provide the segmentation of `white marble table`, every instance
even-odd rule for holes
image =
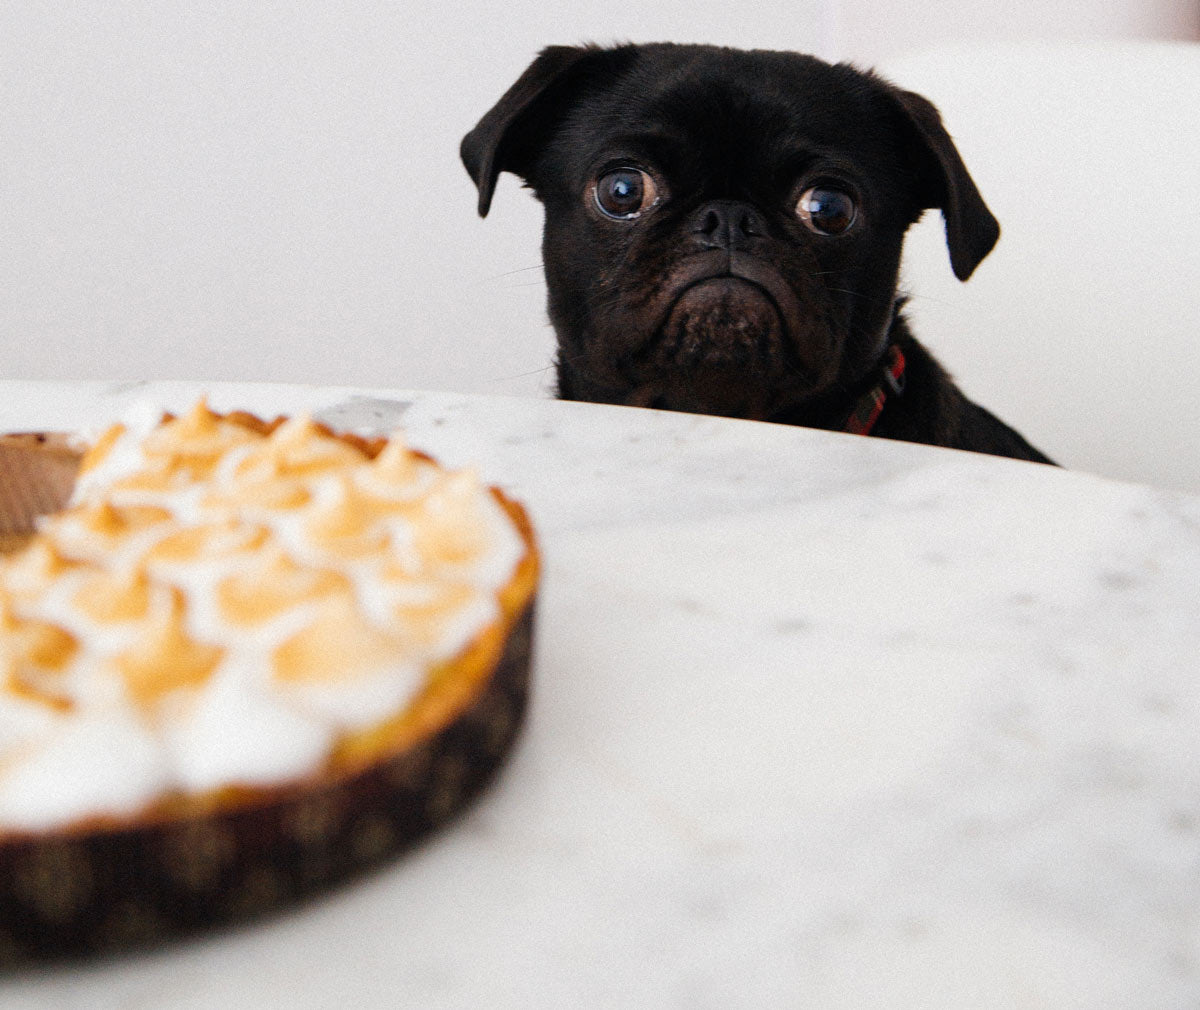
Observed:
[[[1200,998],[1200,499],[1034,465],[801,429],[602,406],[436,394],[252,385],[0,383],[0,430],[95,426],[140,397],[183,408],[208,387],[214,407],[314,412],[353,429],[405,426],[413,443],[453,463],[473,462],[530,506],[546,553],[530,717],[512,760],[492,790],[455,824],[386,870],[282,917],[139,956],[0,979],[2,1008],[232,1007],[621,1008],[1193,1008]]]

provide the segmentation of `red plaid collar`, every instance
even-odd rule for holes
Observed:
[[[883,410],[889,395],[898,396],[902,394],[905,384],[905,357],[897,344],[891,344],[886,351],[880,368],[881,374],[879,382],[858,399],[842,429],[851,434],[869,435]]]

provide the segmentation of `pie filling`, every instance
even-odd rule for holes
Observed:
[[[202,401],[183,417],[133,416],[103,432],[86,453],[72,500],[66,510],[41,519],[36,536],[20,553],[0,560],[0,831],[47,831],[90,818],[134,816],[164,796],[201,794],[226,787],[272,787],[320,772],[343,741],[401,714],[427,684],[432,672],[452,660],[501,617],[501,595],[529,548],[501,500],[471,469],[451,471],[408,449],[398,433],[381,448],[333,434],[304,415],[270,426],[244,415],[217,415]]]

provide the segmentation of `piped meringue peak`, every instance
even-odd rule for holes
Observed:
[[[202,400],[182,416],[135,412],[91,440],[69,508],[41,520],[35,538],[20,553],[0,560],[0,832],[49,830],[93,818],[126,818],[169,796],[285,783],[320,771],[346,737],[400,716],[437,670],[461,654],[501,616],[501,594],[532,547],[503,501],[473,470],[452,472],[407,447],[401,434],[372,443],[334,434],[305,415],[270,424],[246,414],[218,415]],[[120,789],[90,772],[110,748],[140,763]]]

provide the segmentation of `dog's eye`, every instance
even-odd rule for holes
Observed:
[[[658,195],[654,181],[646,172],[631,167],[615,169],[604,174],[597,181],[593,190],[596,206],[608,217],[624,220],[634,219],[656,202]]]
[[[796,209],[797,214],[810,230],[825,235],[839,235],[845,232],[854,224],[857,217],[857,208],[852,196],[842,191],[828,186],[814,186],[805,191],[798,202]]]

